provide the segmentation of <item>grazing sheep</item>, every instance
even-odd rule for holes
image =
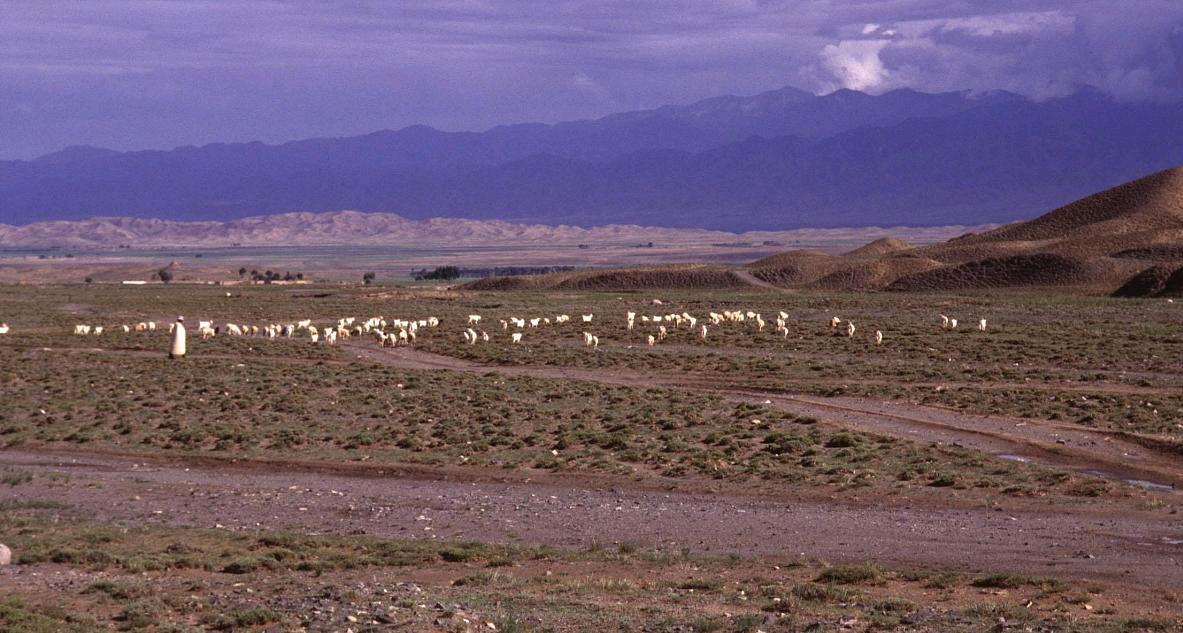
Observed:
[[[852,321],[847,321],[847,337],[853,337],[856,330],[855,326]]]
[[[593,349],[598,349],[599,340],[598,337],[593,335],[591,338],[591,346]]]
[[[512,334],[512,343],[517,344],[521,343],[522,339],[522,332],[516,332]]]
[[[950,319],[949,317],[943,314],[939,314],[942,321],[942,326],[941,324],[942,329],[949,329]]]
[[[500,322],[501,326],[502,326],[503,330],[508,330],[508,328],[509,324],[507,320],[501,318]]]
[[[705,325],[705,324],[701,326],[700,334],[700,338],[705,341],[707,337],[708,330],[707,325]]]
[[[473,314],[468,315],[468,320],[467,325],[470,326],[478,325],[481,319],[481,315]]]
[[[781,320],[787,321],[789,318],[789,314],[784,311],[779,311],[778,315]]]
[[[582,322],[587,323],[592,321],[594,315],[592,314],[588,314],[584,315],[581,315],[582,321]]]
[[[478,335],[472,328],[468,328],[464,333],[465,341],[470,345],[474,345],[478,339]]]
[[[74,330],[74,335],[86,335],[90,333],[91,327],[88,325],[81,325],[75,325]]]
[[[585,331],[584,330],[583,335],[585,346],[590,346],[592,342],[593,335],[589,332]]]
[[[125,324],[124,324],[120,326],[120,327],[123,333],[130,333],[131,329],[129,325]],[[175,327],[175,324],[173,324],[172,327]],[[171,330],[170,328],[170,333],[172,333]]]
[[[658,333],[658,340],[664,340],[667,336],[668,332],[666,326],[659,326]]]
[[[949,325],[949,329],[951,330],[956,329],[958,323],[957,319],[953,318],[950,318]]]
[[[987,321],[985,318],[981,318],[978,324],[978,330],[981,332],[985,332],[987,328]]]
[[[148,331],[155,331],[156,329],[156,323],[153,321],[148,321],[147,323],[147,327]]]
[[[758,331],[762,331],[765,326],[765,322],[762,318],[758,313],[755,317]]]
[[[7,334],[10,330],[10,326],[6,323],[0,323],[0,335]]]
[[[482,330],[480,334],[481,334],[481,338],[483,342],[488,342],[490,341],[490,337],[486,332]]]
[[[841,322],[841,318],[835,316],[830,319],[830,329],[837,329]]]
[[[212,328],[207,327],[203,328],[199,328],[199,332],[201,335],[203,341],[216,336],[216,331]],[[176,331],[174,331],[174,336],[176,335]]]
[[[104,330],[104,326],[96,326],[92,328],[92,334],[97,336],[102,334]]]
[[[337,330],[333,329],[326,329],[324,336],[325,338],[325,342],[330,345],[335,345],[337,341]]]
[[[881,345],[881,344],[883,340],[883,336],[882,332],[877,330],[875,333],[875,341],[876,345]]]
[[[240,326],[232,323],[227,325],[226,328],[227,335],[234,336],[242,336],[243,332]]]
[[[537,328],[541,322],[541,318],[532,318],[529,322],[531,328]]]
[[[174,325],[169,351],[169,359],[175,359],[180,358],[185,356],[187,350],[186,333],[183,322],[183,316],[178,316]]]
[[[647,342],[648,346],[652,347],[655,345],[656,341],[655,337],[653,335],[649,335],[647,339]]]
[[[303,320],[297,321],[296,325],[296,329],[310,328],[311,324],[311,319],[305,319]]]
[[[198,329],[205,328],[212,328],[214,323],[210,320],[203,320],[198,322]]]

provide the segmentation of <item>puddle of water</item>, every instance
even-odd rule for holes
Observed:
[[[1000,454],[996,456],[1004,460],[1026,463],[1030,461],[1030,459],[1022,456],[1010,454]]]
[[[1127,483],[1144,488],[1155,490],[1173,491],[1175,486],[1147,480],[1133,479],[1127,479],[1126,482]]]

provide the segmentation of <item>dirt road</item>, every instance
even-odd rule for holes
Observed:
[[[380,536],[512,542],[580,548],[628,543],[709,554],[786,558],[803,557],[839,562],[875,561],[883,565],[936,567],[972,572],[1002,571],[1092,579],[1167,588],[1183,586],[1183,517],[1162,514],[1119,516],[1091,512],[1087,506],[1011,513],[985,509],[942,509],[766,500],[717,494],[700,495],[518,483],[462,482],[426,479],[363,477],[242,465],[212,468],[178,462],[144,464],[128,458],[78,454],[73,457],[15,450],[0,451],[0,466],[67,475],[67,479],[34,476],[32,482],[0,491],[4,499],[51,499],[69,505],[65,513],[99,520],[234,529],[288,529],[301,531],[362,532]]]

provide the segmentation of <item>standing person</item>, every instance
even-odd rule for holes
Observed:
[[[183,316],[179,316],[174,327],[172,337],[169,353],[169,358],[173,359],[185,357],[186,349],[186,334],[183,322]]]

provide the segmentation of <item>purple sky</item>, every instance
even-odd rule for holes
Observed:
[[[903,86],[925,91],[1006,89],[1039,98],[1053,97],[1089,83],[1123,99],[1159,99],[1183,96],[1183,3],[1178,0],[730,0],[577,2],[566,0],[372,2],[204,1],[149,2],[128,0],[0,2],[0,159],[30,158],[76,143],[126,150],[245,140],[276,142],[316,136],[343,136],[422,123],[449,130],[476,130],[502,123],[569,120],[726,94],[750,94],[791,85],[821,94],[844,86],[876,93]]]

